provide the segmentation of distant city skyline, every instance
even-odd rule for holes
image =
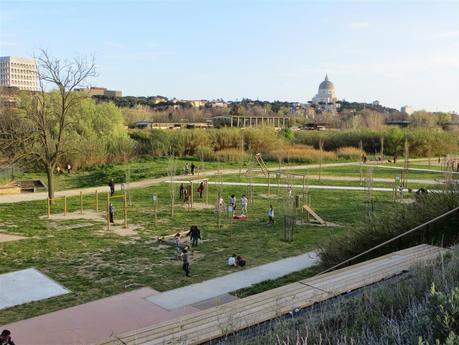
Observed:
[[[170,98],[239,100],[243,98],[305,102],[310,101],[318,91],[318,86],[327,73],[336,88],[336,96],[340,99],[370,103],[377,100],[383,105],[399,109],[405,105],[432,111],[459,111],[459,1],[388,1],[384,2],[318,1],[115,1],[4,1],[0,1],[0,56],[33,57],[43,48],[56,58],[94,55],[99,76],[90,80],[88,84],[122,91],[124,95],[141,96],[162,95]]]

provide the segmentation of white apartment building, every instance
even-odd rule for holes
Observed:
[[[0,86],[17,87],[21,90],[37,91],[39,88],[37,70],[37,64],[34,59],[17,57],[5,56],[7,57],[0,57]]]

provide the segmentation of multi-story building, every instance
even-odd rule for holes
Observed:
[[[4,57],[0,57],[0,86],[12,87],[16,87],[22,90],[35,91],[39,90],[37,67],[36,59],[6,56]]]
[[[107,88],[99,87],[91,87],[89,88],[84,88],[76,89],[76,91],[83,91],[87,92],[89,96],[99,96],[118,97],[122,97],[122,91],[112,90],[108,90]]]

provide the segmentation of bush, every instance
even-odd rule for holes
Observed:
[[[410,205],[395,204],[387,210],[369,218],[363,225],[348,233],[337,241],[335,238],[322,245],[319,253],[323,265],[327,267],[333,266],[411,229],[452,209],[459,206],[459,187],[455,186],[448,189],[441,193],[432,193],[417,196],[416,202]],[[459,241],[459,236],[457,220],[454,214],[435,223],[431,224],[427,230],[420,230],[397,240],[364,256],[360,257],[357,261],[362,261],[421,243],[431,243],[443,245],[450,245]]]

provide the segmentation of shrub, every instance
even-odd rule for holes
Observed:
[[[342,237],[338,241],[334,238],[322,245],[319,255],[324,266],[331,267],[411,229],[452,209],[459,206],[459,186],[453,186],[441,193],[433,193],[417,196],[416,202],[410,205],[393,204],[389,209],[369,217],[367,221],[359,227]],[[409,235],[405,236],[362,257],[357,261],[365,260],[420,243],[433,243],[447,245],[459,242],[459,236],[457,220],[452,215],[430,225],[427,230],[420,230]]]

